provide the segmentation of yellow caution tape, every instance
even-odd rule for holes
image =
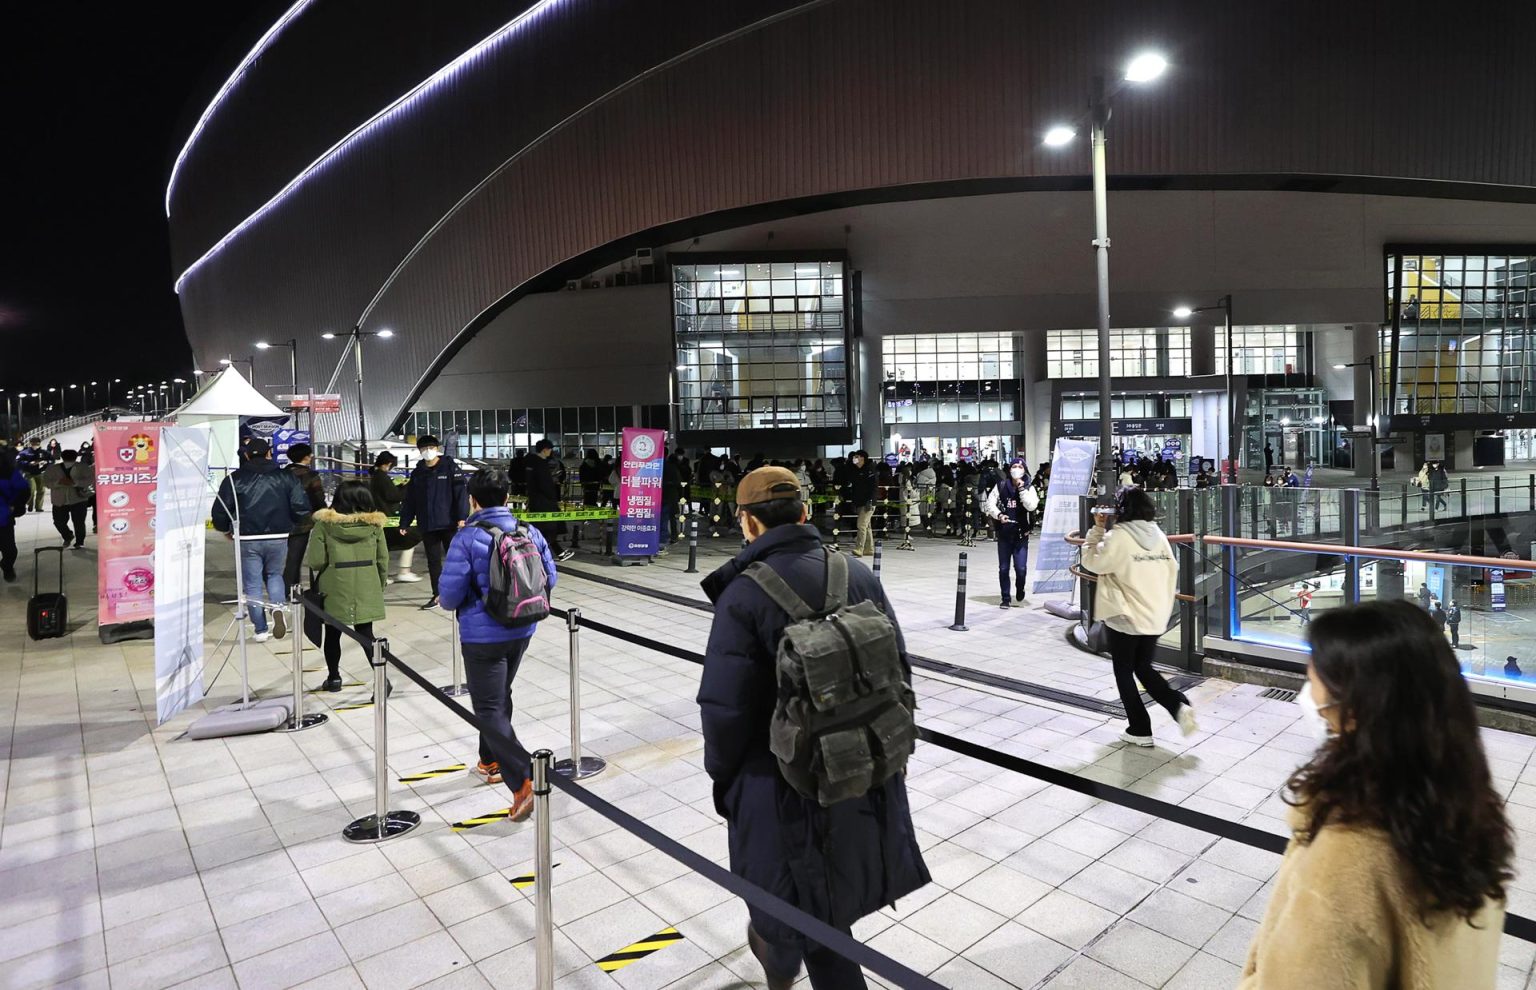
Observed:
[[[535,884],[536,878],[536,874],[527,874],[508,879],[509,881],[516,889],[524,889]],[[561,864],[557,862],[551,865],[551,869],[557,868]]]
[[[466,831],[486,825],[507,820],[511,812],[509,808],[462,820],[463,821],[451,823],[451,829],[456,832]]]
[[[414,783],[456,774],[464,772],[468,767],[463,764],[459,764],[425,771],[398,778],[399,783]]]
[[[625,947],[597,961],[596,966],[605,972],[613,972],[648,956],[670,945],[683,940],[684,936],[674,928],[667,928],[655,934]]]

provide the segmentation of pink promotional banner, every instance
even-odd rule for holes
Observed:
[[[163,423],[98,423],[94,430],[95,486],[98,528],[98,624],[103,626],[154,619],[155,497]]]
[[[665,431],[652,429],[624,428],[622,432],[617,553],[621,556],[654,556],[660,546],[660,531],[663,511],[662,476],[665,453]]]

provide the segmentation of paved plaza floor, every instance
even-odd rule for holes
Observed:
[[[486,987],[526,990],[534,976],[532,888],[511,882],[532,872],[533,825],[497,822],[458,832],[451,825],[505,809],[509,794],[459,771],[392,788],[392,807],[420,812],[421,828],[377,847],[344,843],[341,827],[373,809],[373,713],[365,686],[308,696],[331,720],[307,732],[193,741],[183,735],[195,715],[239,696],[238,670],[225,669],[202,706],[155,726],[152,643],[98,643],[92,548],[67,555],[73,634],[34,644],[23,632],[33,547],[55,540],[43,515],[21,519],[22,582],[0,586],[0,970],[0,987]],[[920,743],[907,782],[933,884],[855,926],[856,936],[950,988],[1226,988],[1234,985],[1280,858]],[[1283,833],[1282,783],[1312,748],[1294,704],[1259,697],[1260,688],[1207,679],[1190,690],[1204,730],[1189,740],[1155,713],[1156,749],[1129,749],[1118,741],[1121,724],[1092,709],[918,672],[919,724],[1002,751],[1261,829]],[[557,987],[704,990],[763,986],[763,975],[745,945],[742,903],[558,792],[553,799]],[[719,863],[727,842],[701,764],[696,665],[588,630],[581,636],[585,747],[610,761],[590,790]],[[1107,662],[1076,652],[1062,640],[1062,622],[1036,609],[999,611],[989,545],[973,550],[967,633],[951,632],[956,546],[922,540],[915,552],[886,552],[883,577],[914,653],[1094,698],[1114,698]],[[593,575],[695,601],[703,598],[680,553],[647,567],[615,568],[585,553],[565,567],[555,603],[649,638],[702,652],[710,615],[694,606],[591,580]],[[477,745],[463,722],[397,674],[389,705],[391,779],[474,761]],[[540,629],[515,686],[516,728],[526,746],[568,749],[567,635],[555,621]],[[1536,738],[1489,730],[1483,736],[1523,853],[1509,909],[1535,916]],[[390,617],[377,627],[399,657],[441,684],[448,680],[450,617],[420,610],[426,583],[389,587]],[[209,538],[208,677],[218,669],[233,575],[229,543]],[[251,684],[262,697],[281,696],[290,685],[291,642],[278,639],[249,648]],[[1499,986],[1531,987],[1536,945],[1505,937]],[[610,975],[595,961],[669,928],[683,936]],[[349,682],[363,681],[368,667],[352,644],[342,658]],[[726,558],[729,542],[703,550],[704,570]]]

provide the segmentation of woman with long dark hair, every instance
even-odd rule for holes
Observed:
[[[1313,655],[1299,700],[1322,747],[1288,782],[1293,835],[1244,970],[1240,990],[1304,987],[1489,989],[1496,985],[1507,882],[1511,881],[1512,836],[1481,745],[1474,704],[1450,647],[1429,616],[1410,602],[1395,599],[1332,610],[1315,618],[1307,629]]]
[[[352,480],[339,484],[330,507],[314,512],[315,524],[307,555],[308,567],[314,576],[313,585],[324,597],[324,610],[367,637],[372,637],[373,623],[386,617],[383,590],[387,582],[389,559],[384,530],[388,518],[377,510],[367,482]],[[341,653],[340,632],[327,623],[323,635],[323,651],[329,672],[322,690],[338,692],[342,685],[338,661]]]

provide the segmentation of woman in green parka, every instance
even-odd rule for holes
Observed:
[[[377,511],[367,482],[347,481],[338,486],[330,508],[319,509],[312,515],[315,523],[306,558],[315,586],[324,597],[324,610],[365,636],[372,637],[373,623],[386,618],[383,590],[387,580],[389,559],[385,536],[386,515]],[[324,626],[323,649],[329,673],[322,690],[334,692],[342,688],[339,666],[341,632],[329,625]]]

